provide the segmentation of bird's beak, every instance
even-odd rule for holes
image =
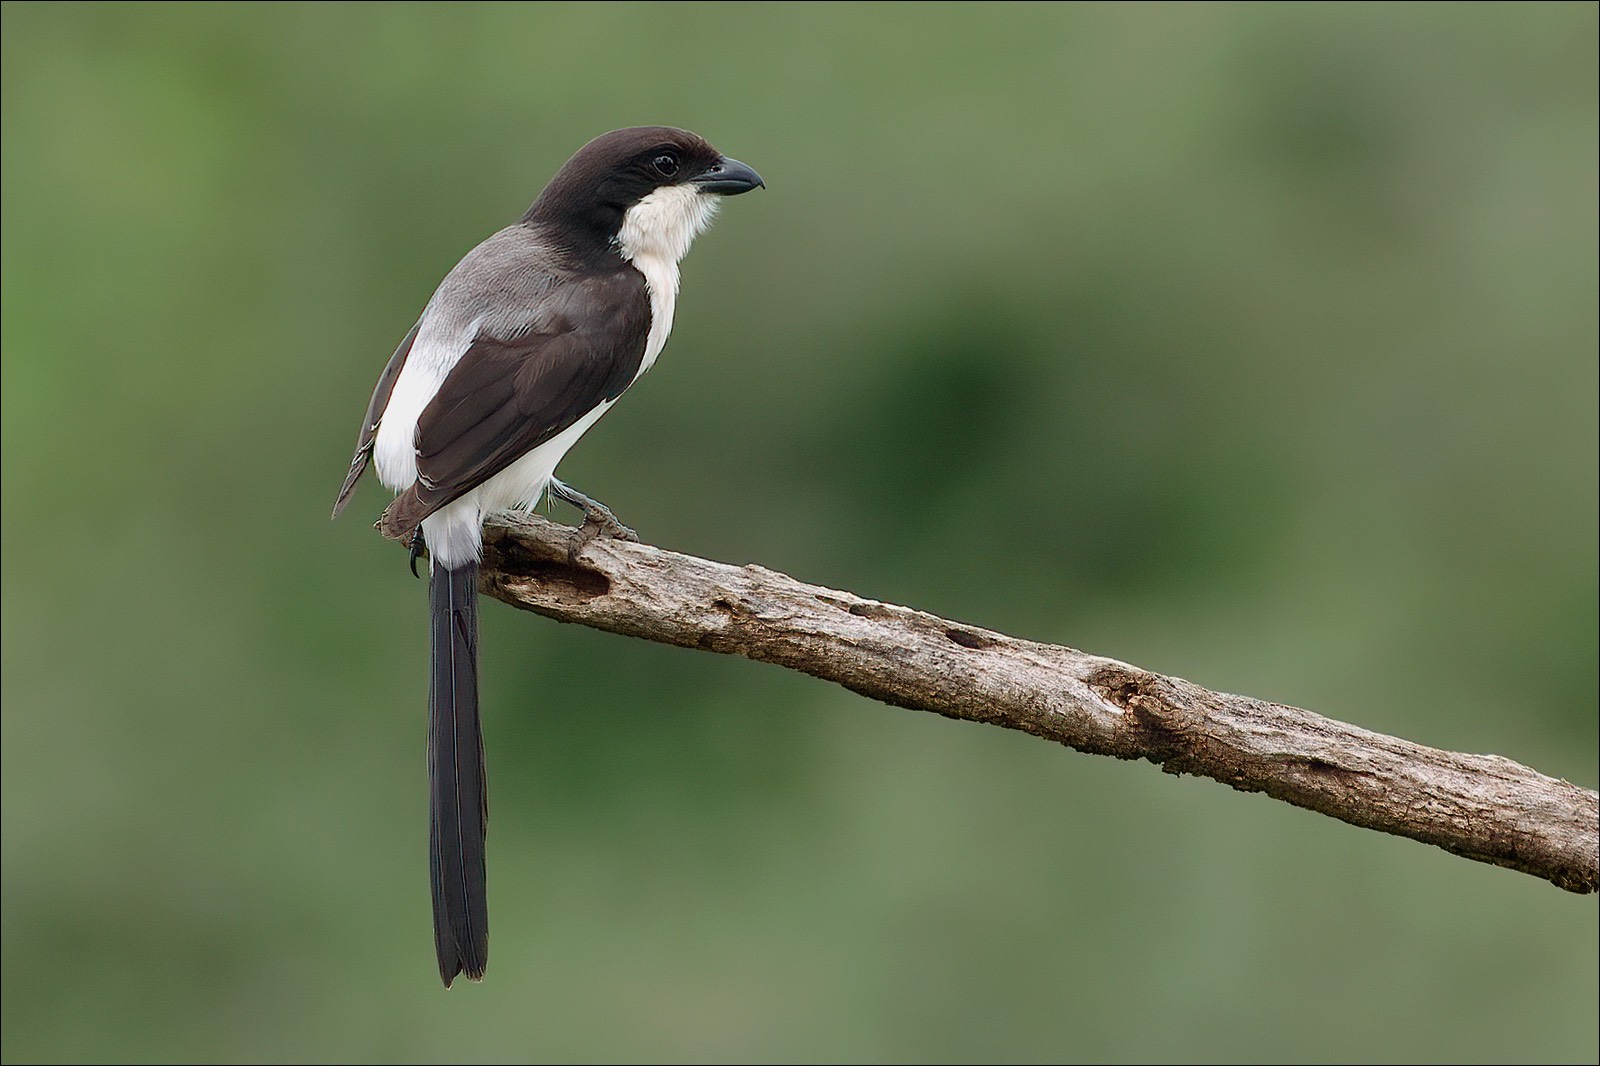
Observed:
[[[720,195],[734,195],[746,192],[758,187],[764,187],[764,181],[754,169],[743,163],[724,156],[703,173],[689,181],[702,191]]]

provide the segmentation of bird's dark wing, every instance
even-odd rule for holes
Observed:
[[[525,454],[575,423],[603,400],[614,400],[632,383],[642,361],[650,322],[648,293],[642,275],[631,269],[573,284],[551,298],[561,304],[557,315],[542,307],[543,327],[506,338],[480,332],[419,417],[416,442],[419,479],[392,502],[378,525],[385,536],[405,539],[423,519],[500,472]]]
[[[420,319],[401,342],[378,379],[359,433],[357,446],[346,477],[333,506],[332,517],[337,517],[345,506],[370,459],[378,427],[396,382],[414,343],[421,324]]]

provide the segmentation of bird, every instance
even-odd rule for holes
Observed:
[[[679,262],[717,214],[722,198],[766,187],[761,175],[692,132],[664,125],[616,129],[586,143],[559,169],[518,221],[486,238],[449,271],[378,377],[332,515],[337,519],[369,464],[395,497],[376,524],[382,534],[412,546],[412,569],[425,548],[429,567],[430,639],[428,750],[430,793],[430,858],[435,946],[440,975],[447,989],[458,974],[482,981],[487,963],[486,780],[479,709],[477,595],[484,520],[495,515],[530,512],[547,494],[585,511],[585,529],[633,539],[609,509],[554,477],[562,457],[658,359],[672,329],[679,286]]]

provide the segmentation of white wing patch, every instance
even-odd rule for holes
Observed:
[[[474,319],[463,328],[446,324],[429,306],[424,315],[421,327],[382,414],[374,443],[373,462],[378,477],[385,486],[397,493],[409,487],[418,477],[415,441],[417,425],[423,410],[438,392],[448,374],[468,349],[479,327],[479,320]]]

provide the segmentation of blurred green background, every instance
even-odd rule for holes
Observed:
[[[1214,1061],[1595,1061],[1598,1049],[1596,900],[1219,786],[875,703],[767,666],[629,641],[486,605],[482,654],[493,808],[490,979],[442,992],[432,962],[426,868],[424,589],[370,527],[385,498],[369,481],[339,524],[326,520],[373,380],[444,272],[475,242],[517,216],[568,154],[606,128],[657,121],[690,127],[763,172],[770,188],[733,202],[686,262],[676,332],[660,365],[562,467],[652,541],[1087,650],[1447,748],[1499,753],[1593,788],[1597,779],[1596,5],[833,6],[4,5],[3,1053],[6,1061]]]

